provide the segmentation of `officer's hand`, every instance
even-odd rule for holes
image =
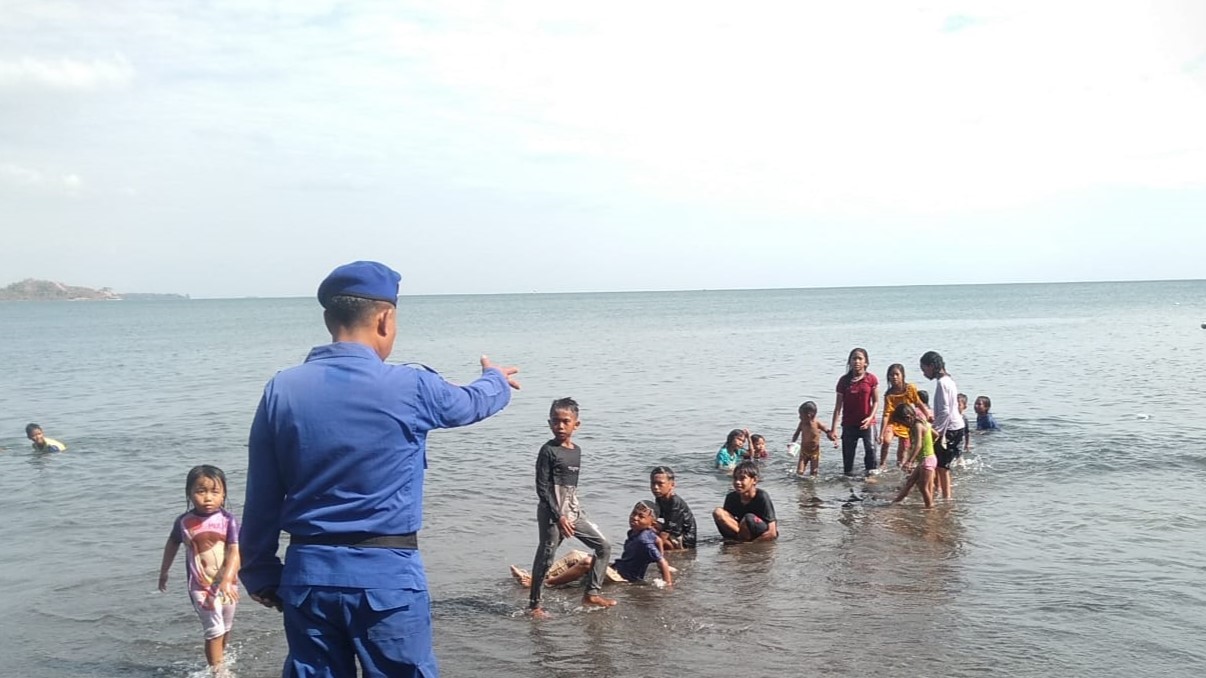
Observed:
[[[489,369],[497,369],[502,372],[511,388],[518,390],[521,386],[514,376],[519,370],[517,367],[505,366],[500,366],[492,364],[486,355],[482,355],[480,359],[483,373]]]
[[[275,588],[267,588],[255,593],[250,594],[250,597],[257,602],[266,607],[272,608],[278,611],[283,611],[283,603],[277,594]]]

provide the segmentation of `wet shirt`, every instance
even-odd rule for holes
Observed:
[[[948,375],[943,375],[937,381],[937,386],[934,396],[933,421],[933,429],[940,434],[944,434],[948,431],[959,431],[965,427],[965,422],[957,407],[957,386],[952,378]]]
[[[581,448],[573,442],[571,448],[562,447],[552,439],[541,447],[536,460],[536,491],[539,501],[539,508],[554,520],[564,517],[575,523],[581,513],[577,493],[581,456]]]
[[[657,544],[656,532],[651,528],[638,531],[630,530],[626,539],[621,557],[612,563],[612,567],[627,581],[643,581],[649,564],[660,562],[663,556]]]
[[[281,530],[293,535],[359,538],[378,535],[404,535],[421,530],[427,433],[435,429],[465,426],[493,415],[508,404],[511,392],[503,372],[491,368],[467,386],[452,385],[432,371],[383,362],[369,346],[342,341],[313,348],[303,364],[281,371],[267,383],[252,424],[249,445],[246,495],[240,537],[243,562],[240,577],[250,593],[277,586],[334,586],[389,590],[426,590],[427,585],[418,550],[386,548],[355,548],[311,544],[290,546],[283,566],[276,553]]]
[[[924,422],[924,434],[922,440],[922,445],[919,451],[916,459],[920,461],[935,454],[934,449],[934,435],[932,427],[926,422]]]
[[[679,541],[684,548],[695,548],[697,540],[697,528],[695,519],[687,503],[677,493],[666,498],[656,497],[655,501],[657,509],[657,516],[663,527],[663,531],[673,538]]]
[[[842,414],[841,425],[846,426],[858,426],[866,418],[874,415],[872,408],[872,401],[878,385],[877,377],[869,372],[865,372],[863,379],[853,380],[849,374],[845,375],[838,380],[836,387],[836,392],[842,395]]]
[[[902,404],[908,404],[918,408],[921,403],[919,395],[915,385],[906,382],[903,392],[895,393],[887,390],[884,395],[884,406],[883,421],[885,425],[890,425],[894,434],[898,437],[907,439],[909,435],[909,426],[892,422],[891,418],[896,408]]]
[[[736,490],[729,492],[724,501],[723,508],[739,521],[744,515],[752,513],[768,524],[776,521],[774,507],[768,493],[761,489],[756,489],[754,497],[747,503],[742,503],[740,493]]]
[[[735,466],[742,456],[742,449],[731,452],[725,447],[721,447],[718,451],[715,458],[715,463],[717,468],[731,468]]]
[[[195,591],[209,590],[217,580],[226,556],[228,546],[237,545],[239,528],[238,523],[234,516],[223,508],[211,514],[206,514],[190,511],[183,514],[175,520],[169,537],[171,541],[185,545],[189,589]]]
[[[32,444],[33,450],[39,452],[62,452],[66,450],[67,446],[59,441],[48,437],[43,438],[44,443],[42,447],[39,447],[36,443]]]
[[[976,424],[977,430],[998,430],[1000,428],[995,419],[990,413],[984,413],[986,414],[977,415]]]

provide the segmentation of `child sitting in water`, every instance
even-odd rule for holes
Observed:
[[[658,466],[650,471],[650,489],[655,498],[657,524],[654,524],[659,533],[659,545],[663,551],[695,548],[697,540],[697,526],[692,512],[687,503],[675,491],[675,474],[669,466]]]
[[[902,468],[910,473],[907,482],[892,503],[898,503],[904,500],[915,485],[920,489],[926,509],[933,507],[933,488],[935,471],[937,467],[937,458],[934,452],[933,433],[929,423],[922,419],[914,408],[907,403],[897,406],[893,413],[891,423],[907,427],[909,431],[909,451]]]
[[[745,454],[745,458],[750,459],[765,459],[770,457],[765,438],[762,435],[754,434],[749,437],[750,443],[750,450]]]
[[[817,404],[812,401],[806,401],[798,408],[799,423],[791,439],[793,444],[799,439],[800,450],[798,456],[796,471],[797,475],[804,475],[805,467],[811,465],[810,476],[817,476],[820,456],[821,434],[826,434],[836,447],[836,436],[831,429],[826,428],[817,418]]]
[[[989,397],[981,395],[975,399],[973,407],[976,414],[976,428],[978,431],[991,430],[999,430],[1000,428],[992,414],[990,413],[991,401]]]
[[[674,569],[670,567],[658,545],[654,503],[649,501],[642,501],[634,506],[629,517],[630,527],[621,557],[606,567],[606,582],[627,583],[644,581],[649,564],[657,563],[666,586],[672,586]],[[595,557],[585,552],[575,550],[558,559],[549,569],[542,585],[553,587],[584,579],[590,572],[595,562]],[[531,574],[513,564],[510,568],[512,576],[525,588],[531,587]]]
[[[726,496],[723,506],[714,510],[713,515],[715,523],[721,535],[727,540],[743,542],[772,540],[778,538],[777,523],[774,508],[769,494],[757,487],[759,473],[757,464],[752,461],[743,461],[733,471],[733,491]]]
[[[732,470],[745,454],[745,449],[749,436],[748,430],[738,429],[732,429],[728,435],[725,443],[717,452],[715,458],[715,465],[717,469]]]

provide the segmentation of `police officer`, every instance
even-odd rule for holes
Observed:
[[[416,540],[420,530],[427,433],[433,429],[466,426],[495,414],[508,404],[517,368],[495,366],[482,356],[482,376],[467,386],[451,385],[432,371],[385,362],[395,342],[399,274],[378,262],[358,261],[338,267],[321,283],[317,293],[333,343],[313,348],[303,364],[279,372],[266,386],[250,432],[248,472],[240,545],[243,561],[239,576],[255,601],[282,611],[289,650],[283,676],[355,676],[357,659],[365,676],[436,676],[428,588]],[[284,565],[277,556],[280,531],[291,534]]]

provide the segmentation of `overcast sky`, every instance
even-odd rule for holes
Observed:
[[[404,294],[787,287],[1204,277],[1206,252],[1206,2],[1181,2],[547,2],[258,0],[126,1],[0,0],[0,286],[29,276],[122,291],[178,292],[200,297],[309,295],[332,266],[358,258],[377,258],[402,271]]]

